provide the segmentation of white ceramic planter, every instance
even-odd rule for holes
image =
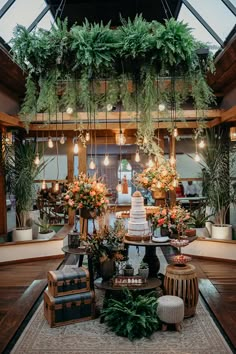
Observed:
[[[206,227],[202,227],[204,228],[196,228],[196,236],[199,237],[210,237],[208,230]]]
[[[208,233],[208,237],[212,237],[212,224],[213,226],[212,222],[208,221],[205,223],[205,226]]]
[[[50,232],[46,233],[42,233],[38,232],[38,239],[42,239],[46,240],[50,239],[55,235],[55,231],[53,230]]]
[[[17,228],[13,230],[13,242],[23,241],[27,241],[32,240],[32,228]]]
[[[221,225],[219,224],[212,224],[212,238],[215,239],[228,240],[232,240],[232,225],[226,224]]]

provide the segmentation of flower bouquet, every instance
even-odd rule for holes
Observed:
[[[168,207],[164,207],[158,206],[154,213],[149,216],[150,219],[152,224],[153,230],[154,230],[159,227],[163,229],[164,229],[170,233],[170,235],[177,234],[179,235],[183,233],[183,232],[187,227],[188,222],[189,224],[190,218],[190,213],[185,209],[178,205],[175,206],[170,208]]]
[[[134,180],[135,180],[135,184],[143,188],[148,189],[152,191],[161,190],[167,191],[170,190],[174,190],[177,184],[178,176],[175,167],[171,165],[169,161],[163,159],[154,166],[148,168],[144,170],[140,173],[135,175]]]
[[[94,211],[99,214],[103,213],[106,209],[109,201],[106,197],[108,193],[107,189],[104,183],[102,183],[101,179],[97,179],[94,177],[90,177],[83,173],[81,173],[78,178],[79,179],[74,181],[68,185],[68,189],[64,196],[64,199],[66,206],[72,209],[83,209],[83,208],[87,209],[91,212]]]

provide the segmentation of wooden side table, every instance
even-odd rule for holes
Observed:
[[[198,285],[198,281],[194,265],[188,264],[183,266],[179,266],[169,265],[166,268],[166,272],[164,280],[164,288],[165,294],[177,296],[182,298],[184,302],[184,308],[185,306],[184,315],[185,318],[195,315],[198,298],[199,294]]]

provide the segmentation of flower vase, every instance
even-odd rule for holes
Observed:
[[[94,219],[96,216],[96,211],[94,209],[82,208],[80,210],[80,216],[85,219]]]
[[[166,203],[166,191],[161,189],[156,189],[158,190],[152,191],[152,197],[155,201],[155,205],[158,206],[164,206]]]
[[[112,259],[108,259],[105,261],[100,263],[100,272],[101,276],[104,281],[111,279],[115,273],[115,261]]]

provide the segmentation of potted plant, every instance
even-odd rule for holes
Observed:
[[[5,143],[3,160],[8,189],[9,192],[15,196],[16,204],[16,228],[13,232],[13,241],[19,241],[32,240],[32,220],[30,217],[30,212],[33,208],[34,181],[38,175],[46,165],[46,161],[37,165],[34,163],[36,154],[35,149],[35,145],[31,142],[25,141],[23,144],[20,139],[16,138],[14,144],[10,145]]]
[[[106,304],[101,313],[101,321],[105,322],[111,330],[119,336],[126,337],[131,340],[144,337],[150,337],[153,332],[160,328],[160,322],[157,316],[157,298],[153,292],[143,295],[137,294],[124,288],[122,296],[119,300],[111,298],[107,300]]]
[[[214,214],[206,215],[206,208],[205,206],[201,206],[201,207],[193,211],[190,215],[193,222],[193,225],[196,230],[196,236],[210,237],[208,230],[206,228],[206,222],[210,222],[213,223],[210,219],[213,215]]]
[[[52,226],[49,222],[49,219],[45,212],[42,218],[38,218],[38,222],[34,221],[35,224],[40,228],[38,234],[38,239],[48,239],[52,238],[55,234],[55,232],[52,228]]]
[[[134,274],[134,269],[132,265],[128,263],[126,263],[124,270],[124,276],[133,276]]]
[[[141,262],[139,266],[138,273],[138,274],[144,278],[147,279],[149,274],[149,267],[148,263],[146,263],[142,261]]]

